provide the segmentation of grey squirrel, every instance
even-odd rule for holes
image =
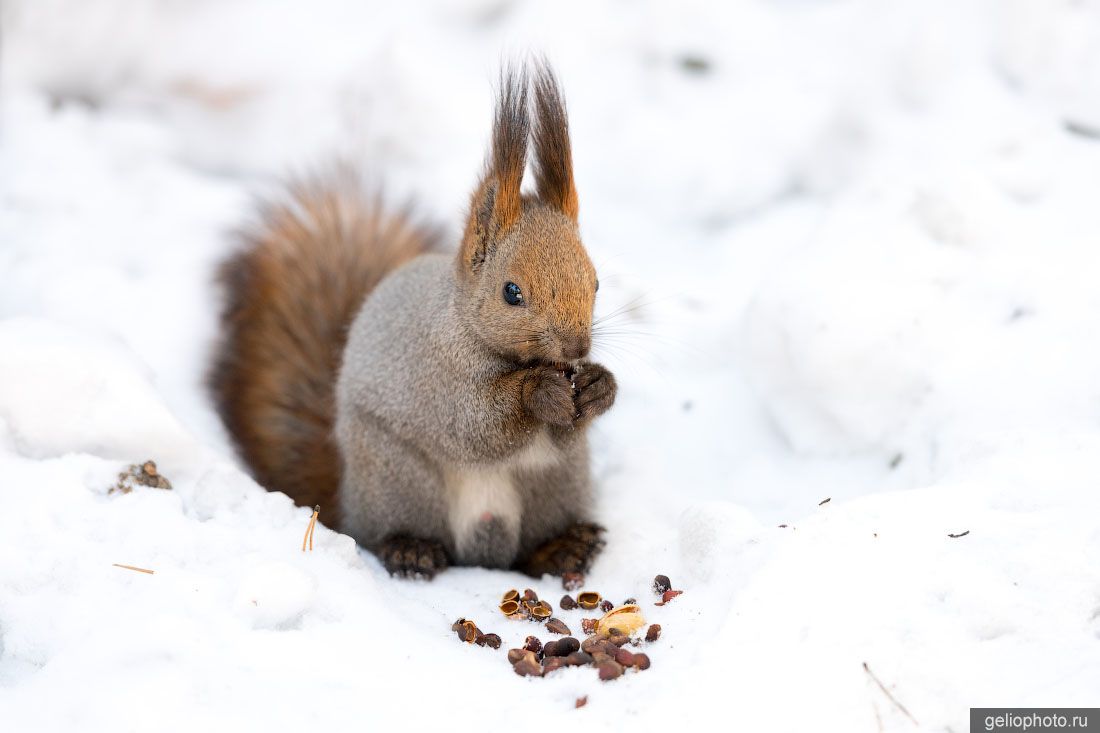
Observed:
[[[285,200],[267,204],[241,251],[223,263],[218,276],[228,296],[209,382],[220,415],[258,482],[306,506],[321,505],[327,523],[376,553],[391,574],[429,578],[450,564],[519,569],[534,576],[586,571],[603,544],[603,529],[592,521],[592,488],[586,427],[615,402],[616,380],[606,368],[588,360],[598,277],[578,234],[578,206],[565,105],[554,73],[545,62],[503,71],[486,167],[472,195],[465,230],[456,254],[441,253],[440,236],[404,211],[385,211],[378,197],[365,196],[352,174],[339,173],[294,184]],[[521,192],[529,144],[533,149],[534,193]]]

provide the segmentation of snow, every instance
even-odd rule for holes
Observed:
[[[503,725],[663,728],[698,721],[744,730],[967,730],[969,706],[1096,705],[1100,635],[1100,248],[1100,138],[1100,4],[1093,2],[876,3],[871,0],[648,3],[443,0],[421,4],[302,0],[213,2],[21,0],[0,6],[0,538],[0,718],[10,730],[319,730],[400,727],[481,730]],[[601,275],[600,312],[620,311],[597,353],[620,380],[619,403],[592,431],[600,507],[610,540],[587,585],[615,601],[634,596],[663,631],[648,671],[601,684],[591,669],[566,669],[538,681],[514,676],[503,655],[533,630],[494,611],[503,590],[530,586],[557,605],[559,583],[480,569],[453,569],[431,583],[394,581],[349,539],[318,526],[312,553],[300,549],[311,511],[263,490],[240,469],[201,385],[219,306],[211,275],[253,200],[286,173],[344,154],[455,232],[487,140],[492,85],[501,57],[541,49],[559,69],[570,106],[584,237]],[[174,488],[108,493],[122,469],[152,457]],[[460,644],[449,627],[460,615],[505,638],[501,651]],[[659,609],[648,587],[659,572],[685,593]],[[585,612],[558,612],[576,632]]]

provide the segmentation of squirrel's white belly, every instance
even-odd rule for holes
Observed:
[[[448,499],[448,516],[457,554],[462,558],[474,549],[471,545],[475,540],[479,526],[497,521],[506,528],[509,534],[517,535],[522,517],[522,501],[515,484],[515,473],[520,469],[531,469],[550,466],[560,461],[560,452],[547,435],[541,431],[521,450],[504,461],[490,464],[470,464],[452,467],[445,471]]]

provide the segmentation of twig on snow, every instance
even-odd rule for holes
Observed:
[[[114,563],[113,562],[112,566],[152,575],[156,572],[153,570],[129,565]]]
[[[307,543],[310,551],[313,551],[313,536],[320,509],[320,505],[316,505],[307,527],[305,535],[303,538],[302,551],[306,551]]]
[[[914,724],[919,726],[919,724],[909,711],[897,700],[870,669],[867,663],[863,661],[862,665],[864,670],[876,684],[886,697]]]

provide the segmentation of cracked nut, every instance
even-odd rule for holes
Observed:
[[[632,635],[645,625],[645,620],[638,606],[622,606],[608,612],[598,621],[597,632],[602,635],[613,635],[612,630],[618,630],[621,634]]]
[[[651,624],[648,629],[645,638],[647,642],[653,642],[659,639],[661,632],[661,628],[660,624]]]
[[[601,597],[599,593],[592,591],[588,591],[578,595],[577,600],[578,604],[582,608],[589,610],[595,609],[599,604],[601,600]]]
[[[560,608],[564,610],[572,610],[578,607],[577,601],[567,594],[563,596],[559,603]]]
[[[657,575],[654,580],[653,587],[656,594],[661,595],[672,588],[669,578],[665,575]]]

